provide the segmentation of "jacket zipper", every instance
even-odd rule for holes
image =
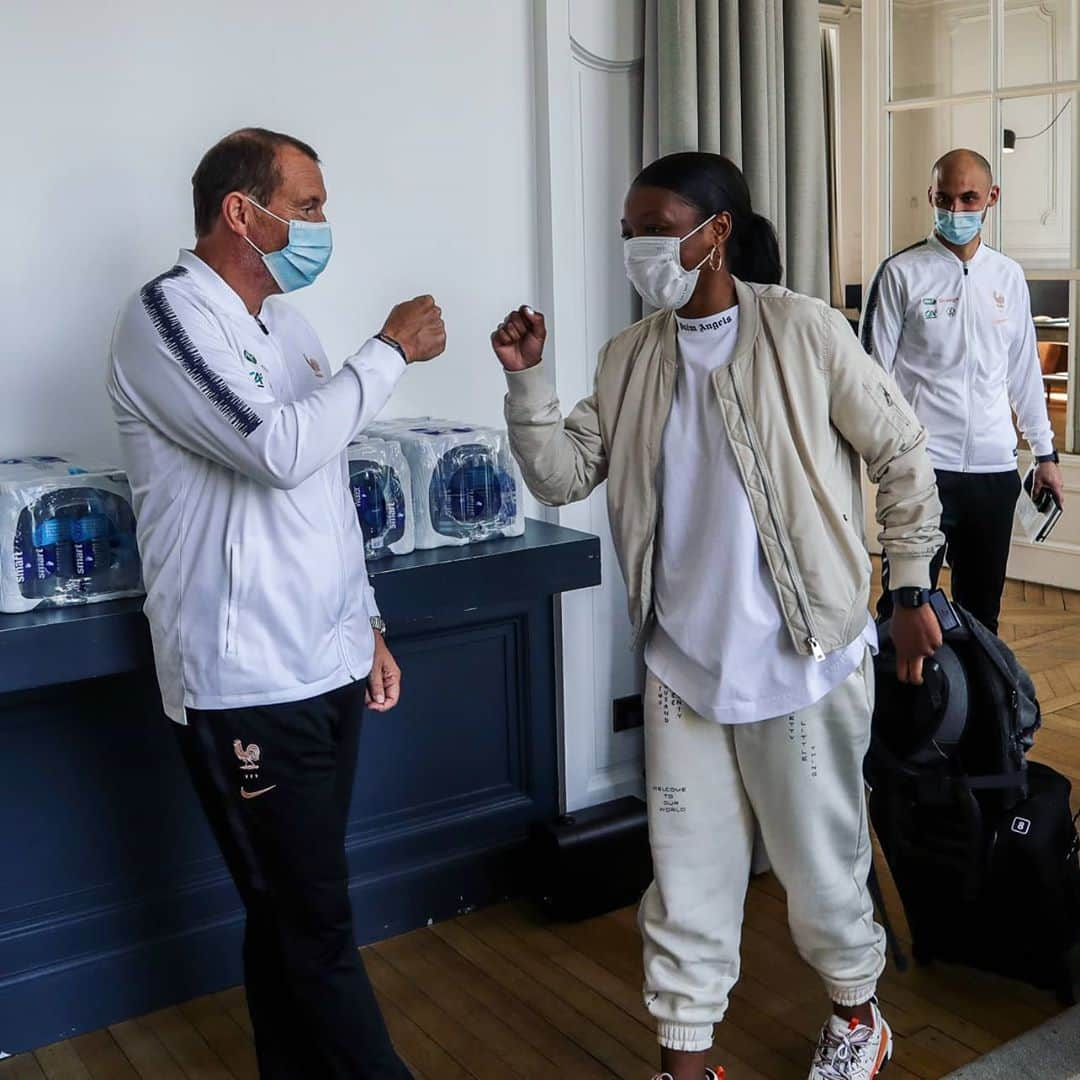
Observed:
[[[334,523],[334,533],[338,551],[338,569],[340,600],[338,617],[335,630],[342,662],[351,675],[352,669],[347,656],[342,630],[347,599],[345,569],[345,553],[339,518],[340,511],[334,507],[333,490],[326,473],[324,465],[322,480],[331,513],[331,519]],[[290,393],[294,392],[291,374],[275,340],[281,371],[289,383]],[[255,314],[254,319],[264,334],[274,340],[267,328],[259,317]]]
[[[345,554],[340,519],[340,508],[335,505],[333,487],[327,472],[328,466],[324,466],[322,472],[323,484],[331,514],[331,520],[334,524],[334,534],[338,552],[338,569],[340,600],[336,629],[336,633],[342,662],[352,676],[352,671],[345,645],[342,629],[347,601],[347,581],[345,571]]]
[[[643,574],[646,567],[652,580],[656,537],[659,520],[659,501],[657,497],[658,476],[661,465],[660,455],[657,453],[652,470],[653,485],[652,490],[652,505],[650,515],[650,536],[643,568]],[[642,589],[642,594],[639,600],[642,610],[640,626],[631,643],[631,649],[636,648],[649,627],[653,616],[654,606],[650,599],[654,583],[650,579],[649,600],[646,600],[646,590]]]
[[[645,590],[643,589],[639,600],[642,610],[640,624],[630,643],[631,650],[636,649],[649,627],[653,616],[653,604],[645,599]],[[657,517],[654,513],[652,524],[653,539],[649,544],[643,565],[650,565],[653,560],[653,553],[655,549],[655,536]]]
[[[967,281],[969,274],[969,263],[962,263],[963,272],[960,288],[960,300],[964,317],[964,337],[965,341],[963,354],[964,374],[964,395],[966,414],[965,432],[962,453],[961,470],[967,472],[970,447],[972,422],[971,411],[971,376],[968,345],[973,327],[969,327],[970,309],[972,305],[968,303],[967,290]]]
[[[826,655],[816,635],[809,611],[808,603],[803,596],[800,581],[796,575],[791,557],[784,539],[784,533],[775,508],[775,499],[770,480],[764,465],[764,456],[748,419],[737,377],[736,371],[732,368],[730,375],[740,415],[765,486],[770,515],[783,553],[786,566],[795,594],[797,603],[808,633],[805,643],[809,648],[815,661],[822,662],[826,660]]]
[[[336,634],[343,663],[351,675],[352,669],[346,652],[342,629],[347,598],[345,570],[345,554],[339,518],[340,510],[335,508],[332,489],[324,468],[323,480],[332,516],[331,520],[335,522],[334,532],[339,554],[338,563],[339,588],[341,597],[336,628]]]
[[[651,473],[652,477],[649,540],[643,563],[642,571],[643,577],[642,582],[644,586],[644,574],[647,570],[651,579],[653,572],[653,563],[659,514],[657,493],[659,485],[658,476],[661,463],[661,453],[656,452],[653,457]],[[653,610],[651,599],[652,584],[650,581],[649,597],[646,596],[646,591],[643,587],[638,599],[641,610],[640,623],[632,638],[630,649],[636,649],[649,626]],[[659,440],[661,444],[673,405],[674,393],[674,380],[664,420],[660,427]],[[656,449],[650,443],[650,450]]]

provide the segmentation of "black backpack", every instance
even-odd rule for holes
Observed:
[[[966,964],[1054,990],[1065,1004],[1075,1002],[1080,985],[1080,846],[1070,804],[1071,783],[1051,768],[1025,760],[1041,720],[1033,683],[1008,647],[963,609],[955,608],[960,626],[945,634],[945,645],[924,666],[924,686],[914,687],[898,682],[888,621],[880,626],[881,650],[875,662],[877,691],[871,746],[865,765],[871,820],[898,889],[911,930],[913,955],[921,964],[937,960]],[[875,877],[870,883],[884,915]],[[895,956],[900,952],[888,927]]]

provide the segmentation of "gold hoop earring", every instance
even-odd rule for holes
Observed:
[[[720,253],[718,245],[714,244],[709,256],[708,264],[711,270],[715,272],[721,270],[724,264],[724,259],[722,254]]]

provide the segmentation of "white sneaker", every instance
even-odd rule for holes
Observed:
[[[879,1075],[891,1059],[893,1048],[892,1032],[882,1016],[875,1002],[871,1002],[875,1026],[868,1027],[853,1019],[848,1022],[833,1014],[823,1028],[808,1080],[872,1080]]]

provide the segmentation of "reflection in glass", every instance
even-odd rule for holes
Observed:
[[[1000,182],[1002,186],[1002,246],[1004,251],[1028,268],[1066,268],[1077,263],[1076,238],[1077,224],[1072,206],[1077,147],[1077,94],[1063,94],[1011,99],[1002,102],[1001,114],[1006,151],[1003,155]],[[1014,145],[1010,153],[1007,148],[1009,141]]]
[[[932,213],[927,198],[932,164],[951,148],[966,147],[990,157],[991,115],[989,101],[902,111],[891,114],[891,250],[896,251],[928,235],[932,225]]]
[[[1055,436],[1055,445],[1062,450],[1066,444],[1068,370],[1075,348],[1075,336],[1070,325],[1069,310],[1070,281],[1065,280],[1029,280],[1040,365],[1049,413]]]
[[[1080,54],[1080,22],[1078,18],[1079,0],[1005,0],[1003,43],[1004,51],[1003,86],[1028,86],[1076,79]]]
[[[949,0],[928,4],[923,0],[892,0],[892,100],[904,100],[985,91],[990,88],[990,0]],[[1075,3],[1077,0],[1058,0],[1059,3]]]

